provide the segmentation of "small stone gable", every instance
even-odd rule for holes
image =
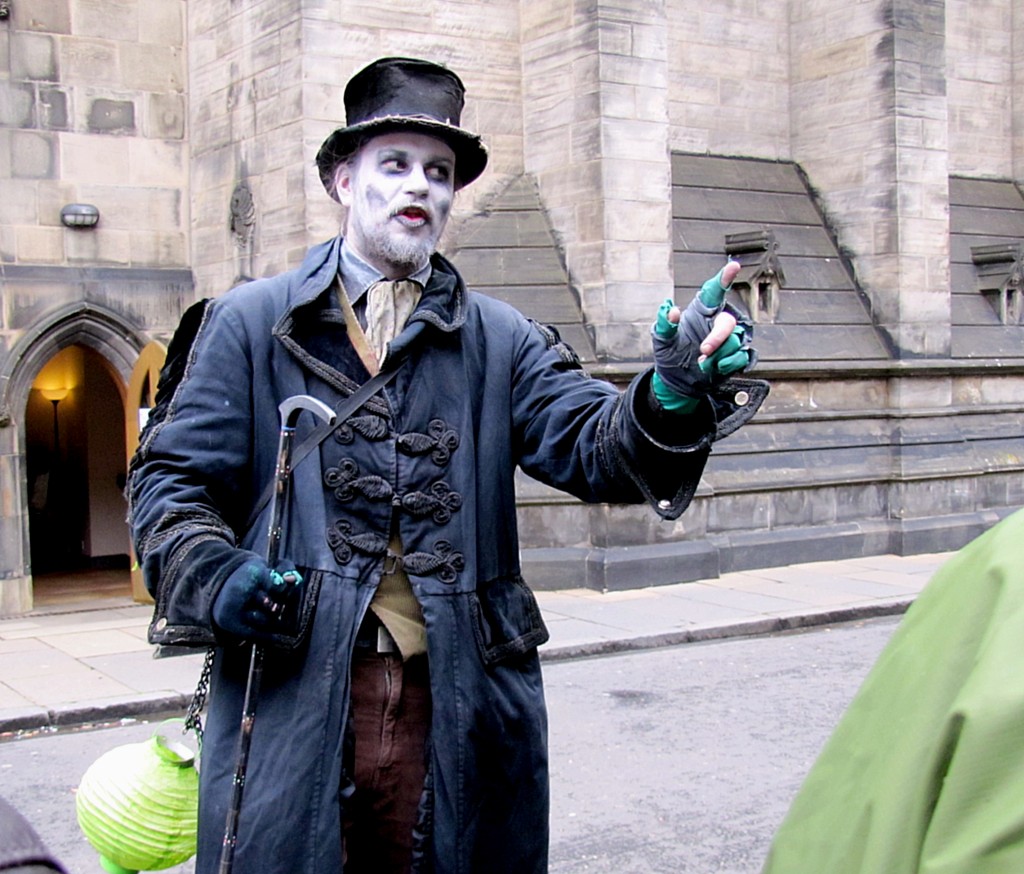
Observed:
[[[1024,247],[1024,198],[1014,182],[950,177],[950,267],[952,354],[954,358],[1007,358],[1024,359],[1024,325],[1020,323],[1021,269]],[[1009,293],[1010,315],[1000,314],[1000,298]]]
[[[838,249],[802,175],[794,163],[674,153],[672,157],[672,225],[676,302],[686,303],[703,282],[724,264],[728,238],[768,236],[775,242],[773,257],[784,274],[784,283],[774,293],[774,306],[764,313],[755,313],[755,343],[762,361],[797,363],[804,361],[888,360],[888,351],[873,323],[868,305]]]
[[[545,213],[536,183],[530,176],[518,176],[494,198],[484,211],[463,220],[456,231],[457,243],[448,253],[470,288],[511,304],[527,316],[547,325],[554,326],[584,362],[594,362],[596,358],[593,342],[584,325],[582,312],[560,255],[560,250]]]

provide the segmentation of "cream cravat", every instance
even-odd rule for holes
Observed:
[[[419,302],[422,292],[422,286],[414,280],[408,279],[399,280],[381,280],[372,284],[367,291],[366,324],[366,334],[371,348],[375,354],[379,363],[383,363],[388,344],[402,329]]]
[[[383,575],[370,607],[391,635],[404,659],[426,652],[426,631],[420,606],[412,591],[411,584],[404,570],[400,568],[393,573]],[[396,280],[381,280],[374,283],[367,289],[366,322],[366,338],[379,366],[384,360],[389,342],[400,332],[417,305],[423,290],[420,283],[410,279]],[[402,551],[397,532],[393,532],[390,547],[391,551],[400,555]]]

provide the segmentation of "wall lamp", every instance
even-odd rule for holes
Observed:
[[[49,388],[41,389],[40,392],[44,398],[52,403],[58,403],[66,398],[70,392],[70,389],[62,387],[57,388]]]
[[[90,228],[96,226],[99,220],[99,211],[97,207],[91,204],[73,203],[64,206],[61,210],[60,217],[63,225],[70,228]]]

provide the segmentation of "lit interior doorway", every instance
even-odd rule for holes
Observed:
[[[129,544],[123,488],[126,475],[124,397],[119,378],[102,355],[89,348],[76,344],[60,351],[45,364],[34,381],[26,407],[26,450],[34,605],[44,607],[105,597],[130,598]]]

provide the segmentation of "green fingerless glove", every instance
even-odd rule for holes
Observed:
[[[683,414],[692,412],[699,405],[699,399],[730,375],[751,368],[756,361],[756,354],[751,347],[752,324],[724,302],[728,288],[721,282],[723,271],[719,271],[716,275],[705,282],[700,291],[682,312],[678,325],[669,321],[668,314],[675,304],[670,298],[662,304],[651,330],[656,372],[652,378],[652,391],[659,404],[666,410]],[[723,344],[704,360],[700,360],[700,344],[711,330],[716,316],[726,309],[737,319],[737,326]]]

